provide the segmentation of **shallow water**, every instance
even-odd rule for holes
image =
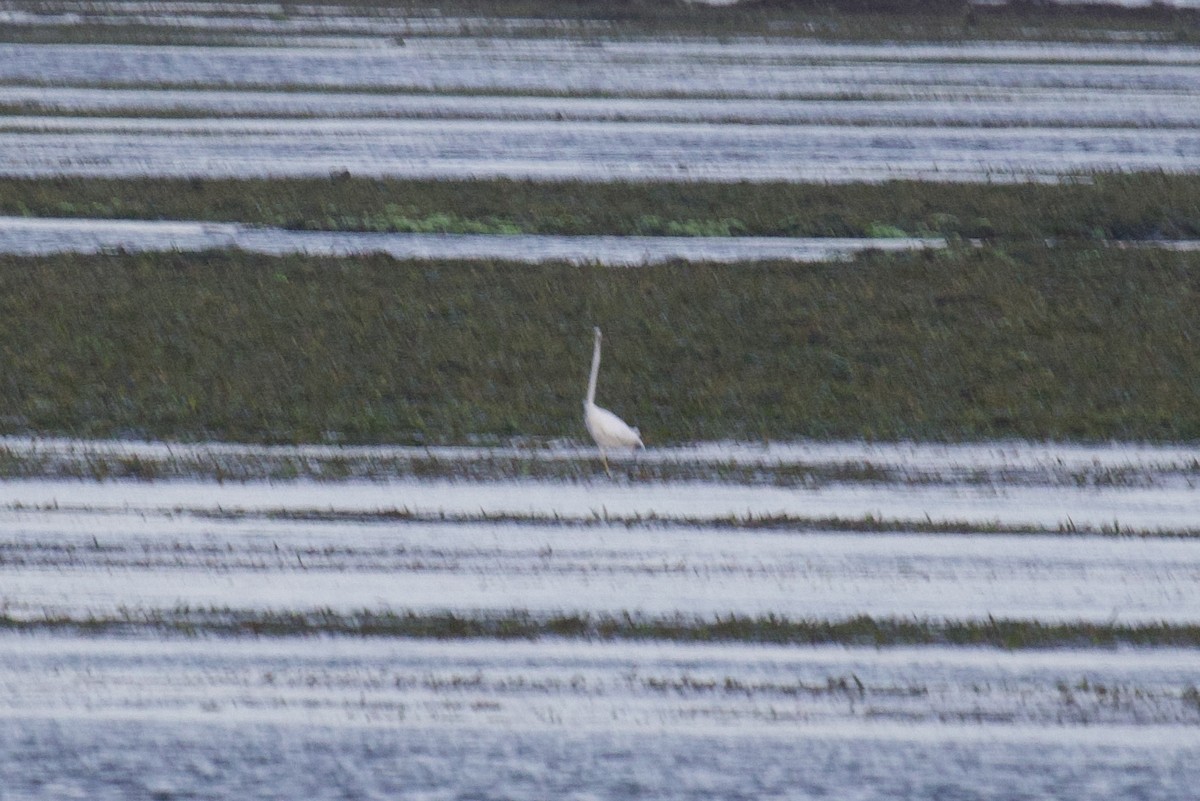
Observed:
[[[551,261],[631,266],[677,260],[729,262],[758,260],[815,261],[843,258],[865,250],[906,250],[945,247],[945,240],[930,238],[868,239],[834,238],[579,236],[425,234],[292,231],[217,223],[0,217],[0,253],[31,255],[70,252],[192,250],[227,248],[276,255],[299,253],[340,256],[380,252],[404,259],[492,259],[532,263]]]
[[[854,736],[832,737],[821,731],[788,740],[653,734],[636,735],[558,731],[549,732],[451,731],[398,727],[380,731],[299,726],[100,722],[19,721],[0,725],[0,775],[8,776],[4,800],[48,797],[111,800],[192,798],[333,799],[358,798],[471,799],[553,798],[570,799],[765,799],[852,798],[868,801],[921,801],[936,798],[1187,801],[1200,778],[1196,749],[1186,736],[1190,730],[1171,729],[1158,737],[1101,743],[992,741],[952,737],[932,742]]]
[[[858,615],[944,619],[1000,617],[1049,621],[1192,622],[1200,620],[1200,540],[1194,536],[1200,499],[1193,450],[1181,447],[1028,445],[1010,442],[962,446],[799,444],[763,447],[714,444],[641,453],[638,459],[665,464],[811,465],[843,478],[786,486],[748,480],[746,476],[649,480],[583,473],[569,480],[510,480],[478,473],[476,478],[385,478],[368,481],[220,481],[190,478],[154,481],[14,480],[0,482],[0,604],[11,616],[114,614],[123,609],[152,613],[180,608],[452,610],[470,614],[508,611],[724,615],[733,613],[841,620]],[[7,453],[87,465],[99,454],[162,461],[213,458],[230,461],[276,457],[361,459],[434,457],[446,463],[513,456],[554,461],[595,459],[590,450],[303,448],[6,439]],[[889,523],[887,533],[839,532],[831,520]],[[783,515],[798,522],[759,530],[751,524]],[[1153,536],[1117,536],[1131,530]],[[618,461],[618,476],[632,463]]]
[[[1054,723],[1060,742],[1100,744],[1140,725],[1149,739],[1167,728],[1200,724],[1200,711],[1184,697],[1196,676],[1193,654],[1184,650],[1007,652],[990,649],[797,647],[656,643],[393,640],[345,638],[289,638],[198,641],[190,639],[98,638],[0,634],[0,679],[12,692],[0,697],[0,719],[185,721],[191,723],[296,724],[368,728],[411,727],[537,731],[726,735],[731,738],[860,735],[918,741],[960,736],[1020,741],[1051,739],[1037,728]]]
[[[82,510],[226,509],[260,513],[291,510],[326,510],[362,515],[402,511],[423,514],[560,517],[571,520],[658,518],[754,520],[775,516],[862,518],[869,515],[885,520],[948,521],[979,525],[999,524],[1053,529],[1071,524],[1098,529],[1112,525],[1129,530],[1177,530],[1195,527],[1200,488],[1186,478],[1155,484],[1101,486],[980,485],[887,483],[847,481],[795,486],[725,483],[692,480],[665,482],[607,481],[602,474],[581,482],[508,480],[404,479],[346,483],[303,480],[293,482],[125,481],[106,482],[17,480],[0,483],[0,504],[38,507],[52,504]]]
[[[1190,799],[1199,774],[1196,649],[784,646],[664,641],[183,636],[189,616],[454,612],[461,616],[576,613],[696,619],[771,614],[820,623],[864,614],[889,620],[1196,625],[1200,620],[1200,538],[1052,534],[1057,524],[1194,530],[1199,503],[1195,447],[1140,444],[1074,445],[1005,441],[954,445],[906,443],[708,443],[639,453],[645,463],[697,467],[739,464],[762,470],[809,467],[849,478],[793,487],[756,483],[737,473],[705,479],[634,481],[629,461],[617,460],[617,481],[585,469],[572,480],[510,481],[471,471],[458,480],[278,481],[26,479],[0,481],[0,611],[8,621],[75,620],[80,627],[0,633],[0,799],[303,797],[821,798],[908,799]],[[301,446],[10,438],[0,440],[7,459],[41,460],[56,471],[115,457],[162,465],[280,458],[362,460],[435,459],[444,464],[595,461],[594,451],[565,444],[491,449]],[[796,525],[763,530],[690,520],[707,516],[748,519],[778,513],[896,521],[896,531],[865,533]],[[977,531],[974,524],[1023,522],[1051,529],[1038,534]],[[120,634],[84,635],[90,619],[126,621]],[[506,511],[549,518],[490,523],[486,516]],[[425,512],[424,521],[386,516],[400,508]],[[926,524],[945,524],[945,534],[920,533]]]
[[[1014,799],[1188,799],[1199,776],[1195,709],[1181,699],[1195,674],[1191,652],[1063,652],[1032,654],[934,649],[794,649],[644,644],[389,642],[335,639],[167,641],[1,635],[0,640],[0,773],[3,798],[482,798],[823,798],[908,799],[947,797]]]
[[[781,614],[789,618],[842,620],[858,616],[981,620],[993,617],[1054,622],[1189,623],[1200,619],[1200,541],[1193,539],[1135,539],[1093,536],[871,534],[733,531],[702,526],[666,530],[654,527],[363,522],[358,524],[292,520],[211,520],[171,507],[155,512],[144,507],[90,512],[69,511],[70,492],[61,492],[58,511],[0,511],[0,607],[15,618],[170,612],[178,608],[227,608],[253,610],[326,609],[348,614],[367,609],[475,614],[524,609],[540,614],[645,614],[653,617]]]
[[[24,122],[19,118],[0,118],[0,174],[37,177],[50,175],[205,177],[271,177],[322,175],[345,171],[358,175],[434,178],[510,177],[552,179],[667,179],[833,181],[917,178],[928,180],[1050,180],[1063,175],[1103,171],[1159,170],[1186,173],[1200,163],[1200,135],[1193,130],[1047,127],[982,129],[902,126],[812,125],[471,120],[122,120],[45,118]]]
[[[723,95],[749,97],[824,96],[884,92],[913,98],[941,86],[953,90],[974,89],[1195,91],[1194,66],[1200,62],[1200,48],[1184,46],[1027,44],[942,46],[881,44],[843,45],[806,41],[771,43],[749,40],[581,40],[573,38],[446,37],[419,38],[389,47],[228,47],[63,44],[59,45],[0,44],[0,79],[65,84],[271,86],[284,76],[295,86],[351,87],[382,86],[440,90],[493,90],[625,94]]]
[[[0,45],[0,101],[31,110],[123,116],[0,116],[0,175],[288,176],[341,172],[379,176],[761,180],[1049,180],[1099,170],[1191,172],[1200,161],[1195,71],[1200,49],[1186,46],[1021,44],[963,45],[828,44],[809,41],[607,40],[591,37],[508,38],[446,35],[333,46],[286,43],[268,47]],[[219,120],[153,117],[181,112],[186,115],[220,113]],[[309,119],[260,119],[262,113]]]

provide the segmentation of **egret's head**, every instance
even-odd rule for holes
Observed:
[[[601,330],[599,327],[594,327],[594,338],[596,341],[600,341],[602,337]]]

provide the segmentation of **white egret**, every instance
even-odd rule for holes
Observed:
[[[601,355],[601,344],[602,336],[600,328],[596,327],[594,331],[594,349],[587,395],[584,405],[584,419],[587,430],[598,446],[606,472],[611,476],[606,457],[606,448],[628,448],[632,450],[644,446],[637,428],[631,427],[613,413],[596,405],[595,400],[596,388]]]

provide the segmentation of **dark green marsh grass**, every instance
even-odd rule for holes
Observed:
[[[526,639],[557,638],[608,641],[736,642],[793,645],[837,645],[879,647],[924,646],[987,647],[1015,650],[1061,648],[1200,647],[1200,627],[1189,624],[1128,624],[1073,622],[1049,623],[1022,619],[942,621],[861,616],[842,620],[794,619],[772,614],[754,617],[737,615],[703,618],[684,615],[652,616],[637,614],[576,614],[536,615],[522,610],[474,616],[445,612],[423,613],[383,610],[340,612],[329,609],[294,611],[180,608],[168,611],[126,612],[110,616],[49,616],[29,619],[0,614],[0,629],[30,632],[62,631],[99,636],[117,634],[140,635],[289,637],[318,635],[434,639]]]
[[[474,481],[499,479],[578,482],[611,481],[598,456],[588,448],[588,456],[529,443],[508,453],[488,450],[446,456],[421,448],[394,454],[363,454],[340,448],[327,453],[294,453],[275,451],[154,455],[89,451],[83,445],[67,454],[0,446],[0,480],[42,477],[96,481],[201,478],[223,482],[312,480],[325,482],[390,480],[401,477]],[[664,461],[636,458],[613,463],[616,474],[632,481],[682,482],[695,481],[810,488],[842,483],[973,486],[1146,487],[1200,480],[1200,460],[1167,468],[1085,466],[1073,469],[924,470],[861,462],[830,463],[746,464],[733,461]],[[686,524],[761,529],[1003,533],[1032,533],[1029,529],[967,523],[893,520],[738,516],[732,519],[693,519]],[[591,525],[611,521],[634,525],[669,525],[672,520],[652,517],[563,519],[502,515],[498,518],[469,516],[464,520]],[[402,510],[380,510],[379,515],[350,515],[350,520],[431,519]],[[280,511],[280,516],[310,519],[309,513]],[[1175,534],[1200,537],[1200,529]],[[1075,533],[1098,533],[1088,529],[1070,529]],[[339,519],[318,512],[316,519]],[[431,520],[448,520],[444,514]]]
[[[1002,437],[1085,440],[1197,440],[1200,430],[1200,254],[1093,247],[1011,246],[905,254],[868,254],[849,264],[676,264],[632,269],[543,264],[404,262],[381,256],[341,259],[298,256],[275,258],[235,252],[0,257],[0,432],[96,437],[347,443],[496,443],[519,439],[584,438],[580,411],[591,353],[590,328],[600,324],[607,335],[598,401],[640,426],[649,445],[723,439],[863,438],[952,440]]]
[[[1122,526],[1116,521],[1098,526],[1066,522],[1044,527],[978,521],[886,518],[870,514],[859,517],[820,517],[780,514],[756,515],[752,514],[715,517],[645,514],[619,515],[602,512],[584,516],[566,516],[558,514],[518,514],[503,512],[470,514],[419,512],[403,507],[364,512],[288,509],[245,512],[240,510],[196,511],[197,516],[229,520],[259,518],[297,522],[381,524],[407,523],[432,524],[481,524],[587,528],[612,526],[648,530],[709,528],[733,532],[759,532],[873,534],[929,534],[953,536],[1035,536],[1060,535],[1152,539],[1200,539],[1200,528],[1151,529]],[[604,475],[597,467],[593,472],[598,481]],[[639,475],[638,480],[654,479]],[[181,507],[179,514],[189,513]]]
[[[98,179],[0,179],[0,214],[45,217],[76,217],[229,221],[307,230],[434,231],[453,233],[529,233],[575,235],[722,235],[854,237],[902,234],[997,240],[1080,240],[1178,238],[1200,238],[1200,176],[1141,173],[1099,175],[1082,182],[1061,184],[949,184],[908,181],[837,185],[775,183],[633,182],[538,182],[502,179],[474,181],[371,179],[338,174],[324,178],[276,180]]]

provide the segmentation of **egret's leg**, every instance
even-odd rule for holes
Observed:
[[[602,459],[603,465],[606,472],[610,479],[612,478],[612,474],[607,461],[605,448],[601,447],[600,452]]]

